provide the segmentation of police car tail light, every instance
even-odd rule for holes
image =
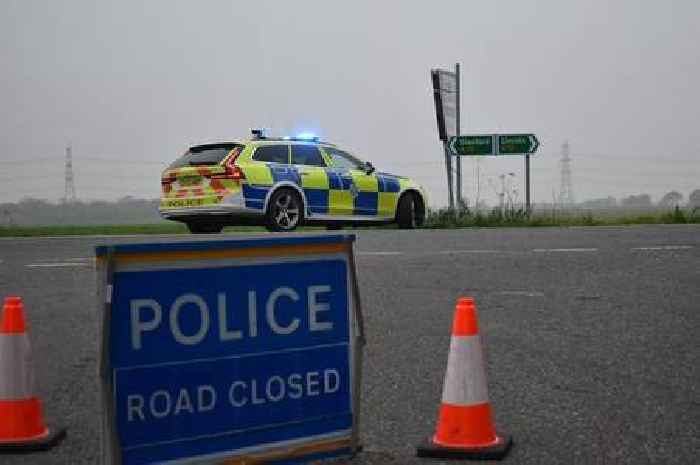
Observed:
[[[172,175],[163,175],[161,179],[161,184],[162,186],[169,185],[175,182],[176,180],[176,176]]]
[[[225,168],[225,173],[217,175],[213,175],[211,179],[226,179],[238,181],[245,179],[245,175],[241,169],[241,168],[235,165],[232,166],[228,165]]]
[[[240,167],[237,166],[227,167],[227,172],[231,171],[230,172],[230,178],[236,180],[240,180],[245,179],[245,176],[243,172]]]

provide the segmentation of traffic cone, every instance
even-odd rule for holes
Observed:
[[[417,447],[417,456],[450,459],[503,459],[512,447],[512,439],[495,431],[489,399],[481,345],[478,329],[475,304],[472,298],[460,298],[456,306],[449,353],[438,422],[435,435],[424,444]]]
[[[0,316],[0,453],[24,452],[50,449],[67,435],[65,429],[50,431],[44,423],[41,400],[33,394],[33,369],[31,365],[31,351],[29,339],[27,334],[22,301],[20,297],[6,297],[4,301],[3,312]]]

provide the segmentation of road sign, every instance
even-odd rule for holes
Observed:
[[[498,152],[500,155],[523,154],[529,154],[534,153],[540,144],[534,134],[505,134],[503,135],[498,135]]]
[[[359,405],[362,326],[352,250],[353,235],[178,243],[105,246],[97,247],[98,270],[101,277],[99,289],[104,302],[101,375],[105,421],[103,427],[105,442],[103,464],[136,464],[240,458],[255,460],[292,457],[299,460],[350,454],[357,450],[357,411]]]
[[[454,155],[476,156],[479,155],[494,155],[494,139],[492,135],[471,135],[467,136],[450,137],[449,144],[450,152]]]
[[[452,155],[469,156],[514,155],[533,154],[539,146],[539,142],[534,134],[491,134],[489,135],[465,135],[449,138],[448,146]]]

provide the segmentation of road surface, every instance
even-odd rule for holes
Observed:
[[[437,230],[356,230],[360,284],[368,334],[365,358],[361,424],[365,451],[352,463],[437,463],[414,457],[415,445],[433,432],[441,394],[455,300],[468,294],[476,299],[486,356],[490,395],[499,428],[513,435],[516,445],[505,463],[530,464],[691,464],[700,456],[700,225],[663,226]],[[30,326],[38,385],[50,422],[69,425],[68,438],[55,450],[30,456],[0,456],[1,464],[94,464],[99,456],[99,412],[97,384],[98,312],[95,296],[94,248],[96,244],[201,239],[185,236],[0,239],[0,288],[2,295],[19,294],[24,300]]]

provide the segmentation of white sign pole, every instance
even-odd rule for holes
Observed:
[[[456,136],[460,136],[461,132],[460,120],[461,112],[461,86],[460,63],[455,63],[456,85]],[[461,208],[463,204],[462,193],[462,172],[461,157],[457,156],[456,159],[456,182],[457,200],[458,208]]]

